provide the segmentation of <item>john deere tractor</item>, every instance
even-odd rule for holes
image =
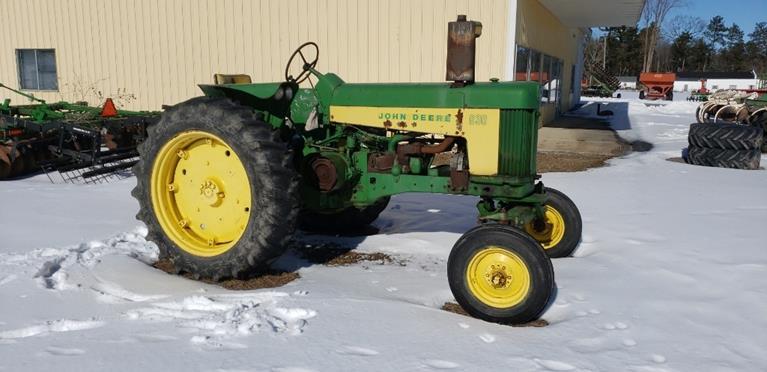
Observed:
[[[569,256],[581,238],[581,217],[574,203],[559,191],[543,186],[535,170],[540,87],[536,82],[474,82],[475,40],[481,33],[481,24],[461,16],[448,27],[447,83],[349,84],[333,73],[322,73],[316,69],[319,53],[316,43],[304,43],[292,54],[287,64],[284,82],[251,84],[247,75],[216,75],[216,84],[199,86],[205,95],[167,108],[139,149],[142,158],[134,169],[139,181],[133,193],[142,206],[137,217],[148,225],[148,239],[159,245],[161,256],[171,261],[177,270],[216,280],[250,274],[282,254],[296,227],[306,230],[326,231],[352,230],[369,224],[385,209],[391,195],[409,192],[469,195],[478,197],[478,226],[468,231],[455,243],[448,260],[449,285],[458,303],[471,315],[498,323],[522,323],[538,318],[554,295],[554,273],[549,257]],[[316,79],[311,88],[298,88],[308,78]]]

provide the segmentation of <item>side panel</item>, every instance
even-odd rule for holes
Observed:
[[[342,123],[428,134],[432,134],[464,137],[467,141],[470,174],[489,176],[498,174],[500,113],[500,109],[474,109],[422,108],[346,106],[330,106],[330,118],[332,122]]]

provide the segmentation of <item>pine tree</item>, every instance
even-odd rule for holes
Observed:
[[[750,67],[760,74],[767,74],[767,22],[760,22],[755,25],[754,31],[749,34],[749,41],[745,44],[746,54],[745,58]]]
[[[687,60],[691,53],[693,46],[693,36],[688,32],[682,32],[673,42],[671,46],[671,53],[673,69],[677,71],[685,71],[687,67]]]
[[[724,41],[725,45],[720,54],[720,65],[724,71],[745,71],[751,69],[747,66],[746,55],[746,48],[743,37],[745,35],[738,25],[733,23],[731,27],[728,28]]]
[[[724,17],[717,15],[711,19],[705,31],[704,32],[704,36],[716,51],[717,50],[725,45],[725,38],[727,34],[728,30],[724,22]]]

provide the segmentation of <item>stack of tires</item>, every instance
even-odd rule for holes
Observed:
[[[761,152],[763,141],[763,129],[758,127],[725,123],[695,123],[690,126],[688,137],[689,147],[684,160],[691,164],[707,166],[753,170],[760,168]]]

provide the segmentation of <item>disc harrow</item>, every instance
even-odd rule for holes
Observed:
[[[758,92],[751,92],[735,90],[724,90],[713,93],[709,96],[707,101],[702,103],[698,108],[696,112],[696,118],[699,123],[722,122],[729,122],[749,124],[758,112],[764,111],[764,108],[751,110],[751,106],[748,101],[758,100],[759,96]]]
[[[5,99],[0,107],[0,180],[22,176],[41,171],[47,174],[52,183],[102,183],[130,176],[130,169],[138,160],[137,145],[146,137],[146,127],[159,119],[159,112],[138,112],[117,110],[111,99],[107,99],[103,107],[92,107],[84,103],[73,103],[65,102],[47,103],[43,100],[0,84],[0,86],[32,100],[33,104],[12,106],[9,99]]]

